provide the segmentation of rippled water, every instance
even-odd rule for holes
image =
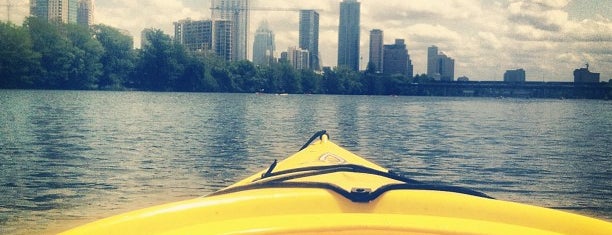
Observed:
[[[360,155],[389,168],[405,172],[408,176],[425,181],[450,183],[479,190],[497,198],[563,209],[612,220],[612,136],[612,101],[397,97],[222,94],[50,91],[0,91],[0,234],[55,233],[85,222],[138,208],[205,195],[262,169],[276,159],[281,159],[295,152],[313,132],[327,129],[335,142]]]

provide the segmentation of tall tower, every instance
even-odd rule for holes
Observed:
[[[228,20],[232,22],[232,61],[246,60],[247,58],[249,25],[250,15],[250,0],[212,0],[212,5],[211,7],[213,20]]]
[[[299,36],[299,44],[300,48],[304,50],[308,50],[310,58],[309,61],[309,68],[317,71],[321,70],[319,52],[319,13],[313,10],[300,10]]]
[[[383,71],[384,67],[383,66],[383,52],[384,34],[382,30],[379,29],[375,29],[370,31],[370,41],[369,62],[372,63],[375,67],[375,72],[379,73]]]
[[[43,19],[47,20],[51,22],[72,23],[77,23],[78,14],[78,0],[31,0],[30,7],[31,11],[31,15]]]
[[[78,3],[78,13],[77,22],[79,25],[86,26],[90,26],[94,24],[94,1],[92,0],[79,0]]]
[[[340,3],[340,21],[339,28],[338,51],[338,66],[344,66],[353,70],[358,71],[360,67],[360,4],[357,0],[345,0]]]
[[[439,72],[437,64],[438,51],[438,47],[432,45],[432,46],[428,48],[428,51],[427,76],[431,78],[434,78]]]
[[[256,32],[254,40],[253,51],[253,63],[256,65],[264,65],[268,66],[274,58],[275,48],[275,36],[273,32],[269,28],[268,23],[264,21],[260,25]]]

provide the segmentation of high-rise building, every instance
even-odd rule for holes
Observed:
[[[403,39],[396,39],[395,44],[389,45],[384,45],[383,73],[386,75],[391,75],[400,74],[405,76],[408,78],[413,78],[413,66],[405,43]]]
[[[309,62],[310,60],[309,68],[317,71],[321,70],[319,52],[319,13],[313,10],[300,10],[299,36],[299,45],[301,49],[309,51],[310,57]]]
[[[375,72],[380,73],[384,70],[383,63],[383,53],[384,35],[383,31],[379,29],[375,29],[370,31],[370,42],[369,59],[369,63],[373,64],[375,68]]]
[[[232,22],[227,20],[199,20],[195,21],[188,18],[174,23],[175,29],[175,33],[174,40],[179,43],[185,46],[189,51],[202,53],[213,52],[222,59],[229,61],[232,59],[232,35]]]
[[[439,52],[437,46],[432,46],[428,48],[428,58],[427,75],[437,81],[454,81],[454,65],[455,61],[451,58],[444,54]]]
[[[253,48],[253,63],[256,65],[264,65],[268,66],[274,60],[275,46],[275,36],[273,32],[269,28],[268,23],[264,21],[260,25],[255,34]]]
[[[525,82],[526,80],[526,74],[524,69],[518,69],[514,70],[507,70],[504,74],[504,82]]]
[[[351,69],[357,71],[360,69],[360,3],[356,0],[345,0],[340,3],[340,21],[339,28],[338,51],[338,66],[343,66]]]
[[[438,47],[432,45],[432,46],[428,48],[427,71],[427,76],[432,78],[438,74],[439,72],[438,70],[438,66],[436,66],[438,53]]]
[[[289,47],[287,53],[287,60],[296,70],[308,69],[310,64],[309,57],[310,59],[309,51],[293,47]]]
[[[198,52],[204,52],[209,51],[213,49],[213,21],[209,20],[200,20],[194,21],[188,18],[174,23],[175,29],[174,40],[179,43],[185,46],[189,51]]]
[[[213,20],[213,49],[216,55],[221,58],[227,61],[235,61],[234,46],[234,34],[235,36],[234,26],[233,22],[229,20]]]
[[[78,8],[77,12],[78,12],[77,22],[79,25],[86,26],[90,26],[94,24],[94,1],[92,0],[79,0],[78,4]]]
[[[31,15],[43,19],[45,19],[51,22],[72,23],[77,23],[78,13],[78,0],[31,0],[30,5]]]
[[[232,61],[247,60],[249,23],[250,17],[250,13],[249,9],[250,5],[250,0],[212,0],[212,16],[214,21],[221,20],[227,20],[232,22]]]

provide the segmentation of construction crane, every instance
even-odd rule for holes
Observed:
[[[211,7],[210,9],[214,11],[214,10],[227,11],[234,11],[235,15],[242,11],[298,11],[305,10],[324,11],[321,9],[311,9],[291,8],[269,8],[253,7],[249,8],[233,7]]]

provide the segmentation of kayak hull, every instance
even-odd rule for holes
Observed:
[[[275,234],[470,234],[612,234],[612,224],[605,221],[556,210],[449,191],[416,189],[412,190],[390,190],[370,200],[357,202],[327,188],[305,187],[244,187],[259,184],[266,186],[269,181],[284,177],[293,183],[330,181],[340,189],[350,191],[356,188],[372,190],[397,181],[368,173],[347,171],[333,172],[318,175],[309,170],[306,177],[297,177],[300,173],[290,172],[295,168],[339,165],[351,163],[382,171],[386,169],[353,154],[332,143],[325,136],[320,141],[268,169],[243,180],[213,195],[139,210],[97,221],[68,231],[63,234]],[[291,173],[275,176],[273,172],[287,172]]]

